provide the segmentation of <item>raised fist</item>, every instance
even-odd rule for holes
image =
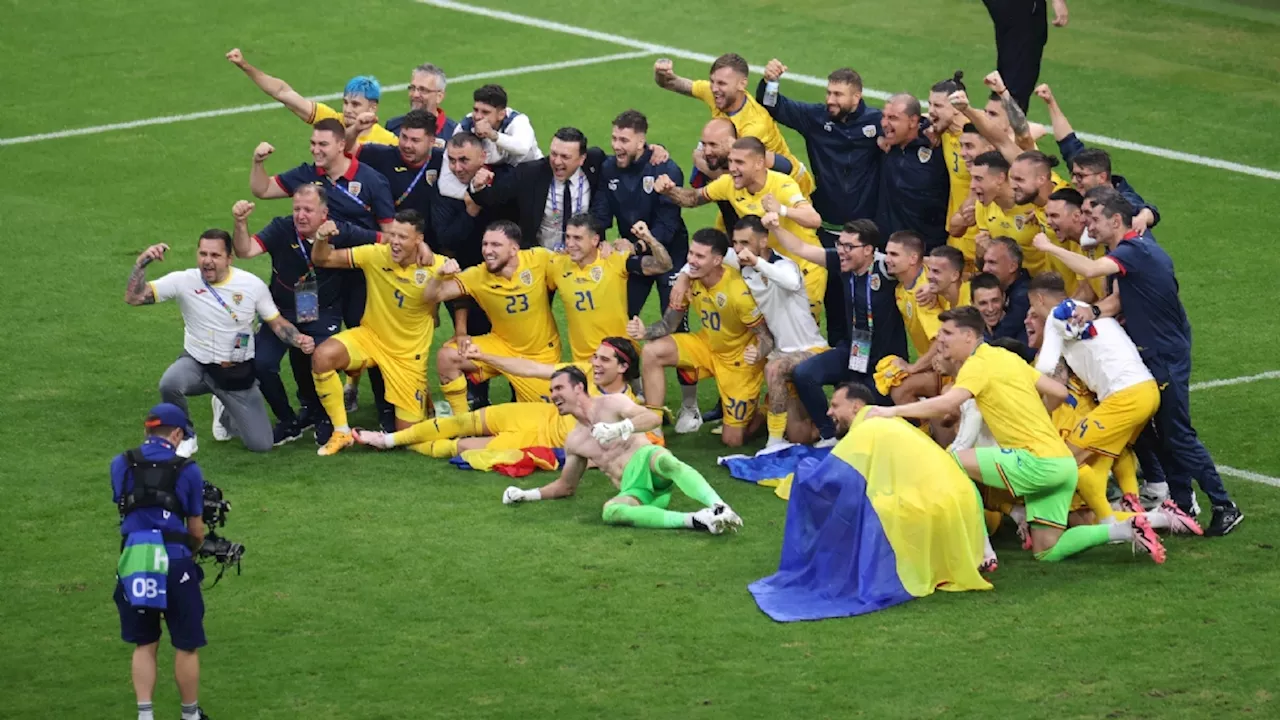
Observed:
[[[262,142],[255,148],[253,157],[255,162],[261,162],[274,152],[274,148],[269,142]]]
[[[239,222],[245,221],[255,208],[255,203],[245,200],[239,200],[234,205],[232,210],[234,219]]]

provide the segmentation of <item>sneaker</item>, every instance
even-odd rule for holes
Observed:
[[[724,428],[723,423],[717,423],[711,430],[711,434],[719,436],[723,434]]]
[[[296,422],[297,428],[301,431],[305,431],[313,428],[316,422],[317,414],[308,407],[304,406],[300,410]]]
[[[328,456],[336,454],[342,450],[354,444],[354,438],[350,432],[343,432],[334,430],[327,443],[316,451],[319,456]]]
[[[1147,509],[1154,509],[1163,503],[1169,496],[1167,483],[1144,483],[1140,488],[1140,498],[1142,506]]]
[[[176,449],[176,454],[180,457],[189,458],[198,451],[198,445],[197,436],[192,435],[181,442]]]
[[[322,447],[328,443],[334,431],[332,423],[329,420],[325,419],[316,422],[314,426],[314,435],[317,446]]]
[[[704,421],[701,412],[695,407],[682,407],[677,417],[675,425],[675,432],[679,434],[686,434],[695,432],[700,428]]]
[[[345,408],[347,413],[355,413],[358,409],[358,385],[355,383],[349,383],[344,385],[343,395]]]
[[[998,559],[995,555],[991,555],[984,558],[978,569],[980,573],[987,574],[995,572],[998,568]]]
[[[352,434],[354,439],[357,444],[364,445],[380,449],[389,449],[393,447],[390,434],[383,432],[354,429]]]
[[[1237,527],[1244,519],[1244,515],[1235,504],[1224,506],[1214,506],[1210,525],[1205,531],[1205,535],[1214,537],[1227,535]]]
[[[222,420],[225,409],[224,405],[215,394],[211,400],[213,421],[212,422],[212,434],[215,441],[222,442],[227,441],[231,439],[231,435]]]
[[[1165,500],[1155,511],[1167,516],[1170,523],[1170,532],[1174,534],[1193,534],[1198,536],[1205,534],[1195,518],[1182,511],[1173,500]]]
[[[1120,511],[1140,514],[1146,511],[1140,497],[1131,493],[1127,493],[1122,496],[1118,503]]]
[[[294,421],[283,421],[276,424],[273,429],[273,446],[277,447],[294,441],[302,437],[303,431],[295,419]]]
[[[838,443],[838,439],[834,437],[823,438],[813,445],[813,447],[818,449],[825,448],[833,448]]]
[[[702,414],[701,418],[703,422],[711,422],[723,419],[724,414],[722,405],[718,404],[715,409]]]
[[[1140,550],[1150,555],[1156,564],[1164,564],[1166,557],[1166,551],[1158,536],[1144,515],[1137,515],[1130,521],[1133,531],[1133,539],[1132,544],[1135,555]]]
[[[452,406],[446,401],[435,401],[434,406],[435,414],[437,418],[451,417],[453,414]]]
[[[737,530],[743,524],[741,518],[728,506],[721,501],[711,506],[703,508],[693,514],[695,526],[699,526],[710,534],[717,535],[722,534],[729,529]]]

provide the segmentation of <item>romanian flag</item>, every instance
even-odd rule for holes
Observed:
[[[993,587],[977,572],[983,556],[984,517],[975,486],[945,451],[903,419],[865,418],[866,408],[859,413],[848,435],[817,466],[802,462],[793,481],[778,572],[748,586],[760,608],[775,621],[784,622],[852,616],[877,611],[940,590],[950,591],[987,590]]]
[[[494,450],[482,449],[465,451],[449,461],[458,468],[466,470],[492,471],[511,477],[523,477],[539,470],[556,470],[564,463],[564,450],[549,448],[527,448],[520,450]]]

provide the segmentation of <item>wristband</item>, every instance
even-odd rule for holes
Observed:
[[[780,217],[784,218],[787,217],[789,208],[786,206],[780,206],[778,213]]]
[[[1101,317],[1102,312],[1099,306],[1095,305],[1091,307],[1094,318],[1097,319]]]

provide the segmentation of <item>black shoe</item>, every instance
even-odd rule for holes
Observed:
[[[702,418],[704,423],[712,422],[722,420],[724,416],[723,405],[718,404],[714,410],[703,413]]]
[[[383,433],[392,433],[396,432],[396,420],[394,407],[391,407],[379,412],[379,424]]]
[[[1235,504],[1224,506],[1213,506],[1212,517],[1209,527],[1205,529],[1205,536],[1225,536],[1237,527],[1244,519],[1244,515]]]
[[[332,423],[327,419],[316,421],[314,428],[314,433],[317,446],[322,447],[328,443],[333,433],[334,429]]]
[[[490,406],[490,398],[489,393],[490,385],[489,381],[485,381],[478,384],[468,383],[468,403],[472,411],[475,411]]]
[[[277,447],[294,441],[302,437],[303,431],[298,425],[296,418],[295,420],[283,421],[276,424],[273,429],[273,446]]]
[[[303,406],[300,410],[296,423],[299,430],[305,431],[314,427],[317,417],[317,413],[307,406]]]

